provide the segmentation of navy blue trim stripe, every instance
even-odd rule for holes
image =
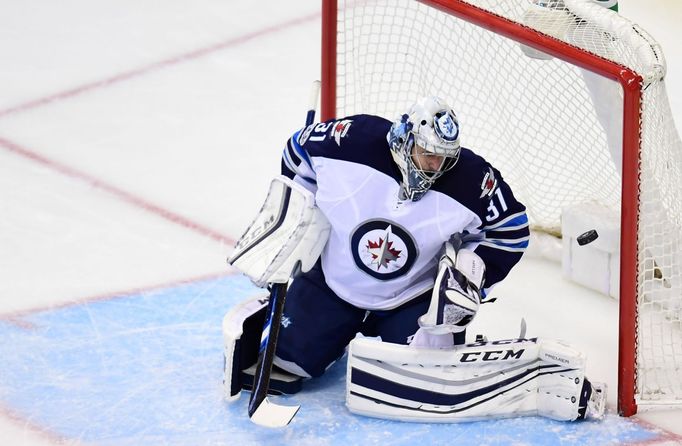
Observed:
[[[303,159],[312,169],[312,164],[309,156],[303,147],[298,142],[299,135],[301,131],[299,129],[292,137],[289,141],[299,158]]]
[[[528,219],[524,210],[523,212],[515,214],[501,221],[491,225],[484,226],[480,229],[485,230],[506,230],[503,228],[509,228],[518,229],[528,226]]]
[[[509,248],[516,249],[527,248],[529,244],[528,240],[523,241],[515,243],[511,243],[505,242],[501,240],[484,240],[481,244],[492,248],[496,248],[500,249]]]
[[[508,391],[521,386],[538,377],[544,375],[556,373],[561,373],[573,370],[569,368],[559,370],[539,372],[539,368],[557,367],[554,365],[548,365],[529,369],[529,372],[520,376],[527,376],[529,373],[538,372],[537,375],[531,376],[513,386],[492,394],[488,397],[476,402],[463,407],[448,409],[450,410],[432,410],[424,408],[423,405],[416,408],[400,404],[390,402],[353,391],[349,392],[353,395],[373,401],[377,403],[399,408],[420,412],[424,412],[440,414],[447,414],[461,412],[472,408],[491,400]],[[448,404],[428,403],[436,405],[446,405],[453,406],[472,399],[473,397],[454,404]],[[492,390],[497,389],[502,386],[497,385],[487,386]],[[399,398],[406,399],[404,396],[394,395],[390,393],[383,392]],[[415,400],[416,403],[422,403],[422,400]],[[512,382],[519,377],[515,377],[515,379],[509,380],[505,380]],[[481,395],[486,394],[483,391]],[[375,390],[373,387],[368,388]],[[435,392],[423,391],[433,393]],[[351,369],[354,371],[357,369]],[[382,378],[374,377],[378,379]]]
[[[527,226],[519,228],[512,228],[509,230],[500,230],[498,229],[485,231],[484,233],[486,239],[517,239],[521,238],[528,237],[528,230]]]
[[[292,149],[288,143],[283,151],[282,158],[283,162],[287,165],[287,167],[293,171],[296,171],[301,162],[299,158],[294,159],[291,155]]]
[[[298,131],[288,140],[282,154],[282,164],[283,172],[287,173],[290,172],[298,176],[311,184],[316,185],[316,179],[314,176],[314,170],[309,156],[306,150],[302,148],[298,141],[301,131]],[[313,177],[302,169],[300,165],[304,162],[308,165],[309,169],[313,171]]]
[[[481,396],[492,393],[496,390],[509,385],[541,370],[541,369],[556,368],[556,365],[544,365],[542,366],[532,367],[517,375],[512,376],[501,381],[469,392],[454,394],[446,394],[418,388],[394,382],[386,379],[355,368],[351,368],[351,383],[403,399],[407,399],[419,402],[442,406],[454,406],[464,403]],[[554,373],[553,370],[548,373]]]
[[[259,237],[253,241],[246,247],[235,257],[230,259],[230,263],[234,264],[238,259],[251,250],[254,246],[258,245],[261,241],[269,236],[281,226],[286,217],[291,194],[291,188],[285,185],[285,187],[278,216],[276,222],[264,233]]]
[[[284,159],[285,158],[282,158],[281,163],[281,173],[291,179],[292,179],[296,176],[296,172],[291,169],[286,163]]]

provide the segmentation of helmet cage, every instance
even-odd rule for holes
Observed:
[[[409,199],[417,202],[431,187],[436,180],[445,172],[453,168],[457,161],[460,153],[459,134],[459,126],[456,116],[452,110],[445,106],[434,113],[427,112],[422,108],[413,107],[410,114],[405,114],[393,124],[387,136],[393,157],[402,174],[401,193],[401,199]],[[433,171],[434,162],[423,162],[424,157],[435,156],[441,157],[440,165]],[[422,162],[414,162],[417,155]],[[432,166],[430,170],[422,165]]]

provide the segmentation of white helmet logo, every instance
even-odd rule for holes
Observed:
[[[453,141],[458,138],[459,128],[452,118],[450,114],[445,112],[435,118],[435,129],[437,134],[447,141]]]

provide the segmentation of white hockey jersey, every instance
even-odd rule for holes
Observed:
[[[386,136],[392,123],[384,118],[370,115],[357,115],[342,119],[314,124],[294,134],[289,140],[283,154],[282,172],[314,192],[317,205],[330,222],[332,229],[330,237],[321,257],[321,264],[327,284],[340,298],[360,308],[371,310],[391,309],[433,288],[439,252],[451,235],[458,232],[480,234],[480,240],[465,247],[474,250],[485,262],[487,270],[484,293],[493,285],[503,279],[521,257],[529,238],[528,222],[524,206],[517,201],[497,170],[479,156],[464,147],[455,167],[440,177],[422,199],[416,202],[399,200],[400,173],[392,158]]]

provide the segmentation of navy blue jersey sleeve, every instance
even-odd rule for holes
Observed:
[[[516,199],[510,187],[504,180],[500,172],[482,157],[463,147],[457,164],[434,184],[432,188],[448,195],[461,203],[478,217],[473,226],[466,231],[479,233],[482,238],[477,244],[474,250],[486,263],[486,278],[483,287],[484,294],[493,286],[505,278],[513,267],[521,258],[529,242],[529,229],[525,206]]]
[[[370,165],[377,170],[391,172],[390,157],[386,136],[391,125],[390,121],[377,116],[367,115],[357,115],[313,124],[296,132],[287,142],[282,156],[281,169],[282,174],[292,178],[298,177],[310,185],[316,185],[316,173],[312,159],[316,157],[332,158]]]
[[[484,290],[488,289],[505,278],[513,267],[521,258],[529,242],[529,226],[525,206],[516,199],[511,189],[496,169],[486,163],[487,170],[483,175],[481,182],[481,205],[479,213],[482,223],[479,229],[484,237],[474,251],[483,259],[486,265],[486,279],[484,285]]]
[[[283,151],[281,165],[281,173],[286,176],[293,179],[297,176],[307,183],[313,186],[316,182],[316,175],[312,165],[310,157],[307,151],[303,147],[304,139],[304,135],[310,135],[315,125],[314,124],[296,132],[287,140],[286,145]]]

